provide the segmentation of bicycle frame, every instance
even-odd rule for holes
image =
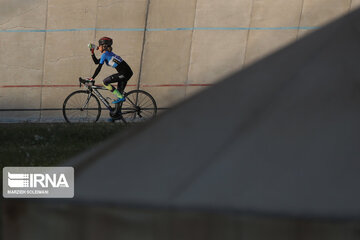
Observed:
[[[100,100],[105,106],[109,111],[113,111],[113,109],[110,105],[108,101],[104,98],[98,90],[108,90],[104,87],[96,86],[91,86],[87,88],[91,91],[90,92],[89,97],[91,93],[92,94],[93,94],[100,99]]]
[[[100,99],[100,100],[110,112],[114,111],[115,109],[116,108],[112,108],[109,103],[102,95],[98,90],[102,90],[109,91],[108,89],[104,87],[98,86],[93,85],[93,86],[86,85],[86,86],[89,91],[90,92],[87,100],[83,108],[85,108],[88,103],[90,99],[91,94],[93,94]],[[123,92],[124,96],[126,93],[124,90]],[[135,103],[130,102],[133,104]]]

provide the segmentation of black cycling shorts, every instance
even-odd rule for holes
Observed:
[[[133,73],[133,72],[128,64],[124,61],[120,62],[116,68],[116,69],[118,72],[118,73],[111,75],[104,79],[103,82],[106,85],[117,82],[118,83],[117,88],[118,90],[122,92],[125,88],[128,80],[132,77]]]

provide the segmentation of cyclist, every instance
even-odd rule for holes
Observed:
[[[94,47],[91,47],[90,50],[92,54],[92,58],[95,64],[99,65],[98,66],[93,75],[89,80],[94,80],[98,74],[99,74],[104,63],[107,65],[116,69],[118,73],[112,75],[107,77],[103,81],[104,86],[114,94],[118,98],[111,103],[115,104],[126,100],[125,99],[122,93],[126,85],[128,80],[132,77],[133,73],[130,67],[121,57],[117,55],[112,52],[112,48],[113,40],[108,37],[104,37],[99,40],[99,47],[96,48],[102,53],[100,59],[97,59],[94,53]],[[114,82],[118,82],[117,89],[110,84]]]

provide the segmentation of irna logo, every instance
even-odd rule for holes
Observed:
[[[59,188],[64,187],[69,188],[69,185],[66,178],[64,174],[59,174],[61,175],[55,174],[55,173],[51,175],[49,174],[15,174],[8,172],[8,186],[11,188],[49,188],[47,187]]]
[[[5,167],[3,170],[3,197],[8,198],[74,198],[74,167]]]

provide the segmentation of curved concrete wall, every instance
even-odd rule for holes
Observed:
[[[66,96],[78,88],[77,77],[82,76],[91,76],[95,69],[86,46],[88,42],[96,42],[101,36],[111,36],[114,40],[114,52],[122,56],[133,67],[134,75],[129,82],[127,90],[139,87],[148,91],[155,97],[160,107],[166,108],[211,85],[222,78],[296,40],[303,35],[359,6],[360,0],[231,0],[227,1],[217,0],[90,0],[3,0],[0,9],[0,71],[1,75],[0,92],[0,121],[45,121],[62,120],[61,106]],[[98,84],[105,77],[114,71],[109,68],[103,68],[102,72],[97,78]]]

